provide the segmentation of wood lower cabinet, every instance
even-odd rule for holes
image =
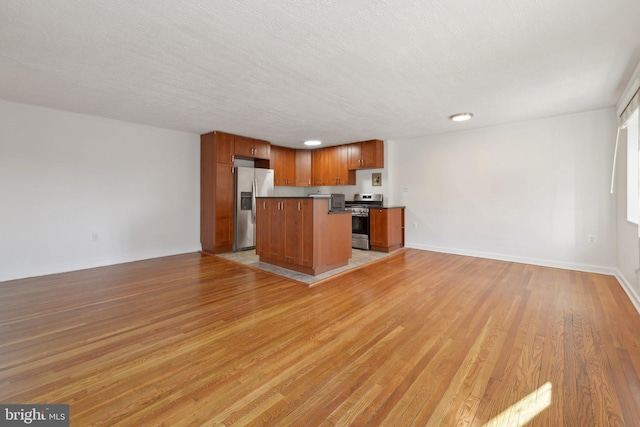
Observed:
[[[201,136],[201,216],[200,238],[203,252],[219,253],[232,251],[234,227],[234,178],[233,171],[234,135],[216,131]]]
[[[351,215],[347,213],[332,214],[328,213],[328,199],[304,198],[258,198],[256,216],[256,252],[260,257],[260,261],[312,275],[316,275],[346,265],[352,253],[351,244]]]
[[[390,252],[399,248],[404,247],[404,207],[399,207],[395,208],[370,208],[370,240],[371,250],[377,251]]]

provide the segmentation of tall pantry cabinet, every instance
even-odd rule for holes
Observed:
[[[213,253],[231,252],[233,246],[234,230],[234,176],[233,172],[234,162],[234,147],[235,135],[216,131],[201,135],[201,228],[201,242],[203,251]]]

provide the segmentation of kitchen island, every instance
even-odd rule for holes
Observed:
[[[351,240],[351,213],[346,211],[340,212],[329,212],[329,199],[302,197],[258,197],[256,201],[256,253],[259,257],[260,261],[314,276],[347,265],[352,255]]]

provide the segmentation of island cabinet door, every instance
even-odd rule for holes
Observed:
[[[285,208],[285,260],[286,262],[300,265],[302,257],[302,235],[300,234],[303,218],[303,202],[299,199],[287,199],[284,204]]]
[[[281,261],[285,261],[285,238],[286,228],[285,211],[286,213],[285,199],[275,198],[276,199],[270,199],[269,213],[269,245],[270,253],[266,256],[272,259]]]
[[[305,199],[301,201],[302,209],[302,216],[299,231],[301,242],[301,250],[300,263],[302,266],[313,267],[314,265],[314,201],[311,199]]]
[[[257,199],[256,204],[256,254],[260,256],[268,256],[270,221],[270,211],[271,199]]]

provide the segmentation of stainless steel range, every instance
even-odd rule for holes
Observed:
[[[345,208],[352,213],[352,248],[370,250],[370,222],[369,211],[370,207],[381,207],[383,203],[383,194],[354,194],[354,201],[345,201]]]

